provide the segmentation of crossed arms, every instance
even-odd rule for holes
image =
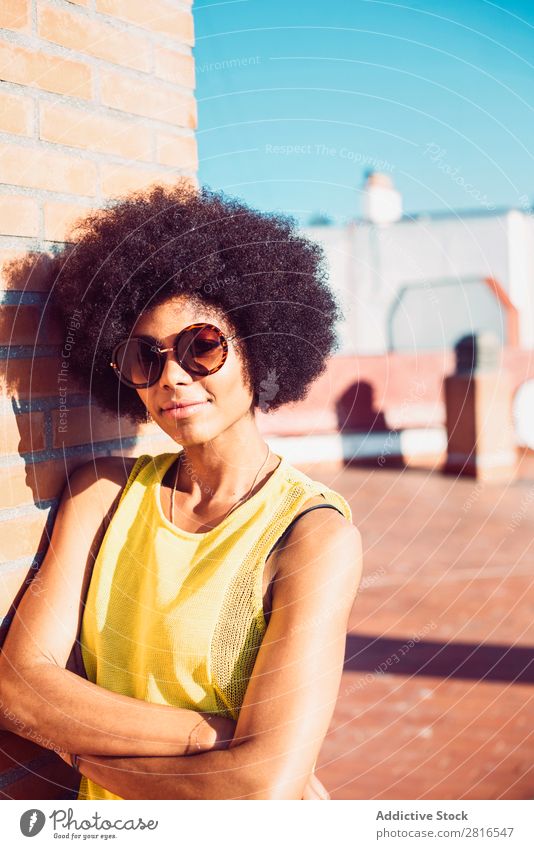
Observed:
[[[74,471],[63,495],[48,551],[39,572],[39,592],[26,591],[0,656],[0,723],[24,737],[38,734],[48,748],[80,754],[80,772],[122,798],[247,799],[302,799],[332,715],[341,678],[347,621],[361,577],[361,540],[358,530],[334,511],[311,511],[292,528],[289,542],[279,549],[271,615],[236,725],[223,717],[211,719],[196,711],[157,705],[117,694],[85,680],[64,668],[78,630],[86,584],[100,543],[102,517],[122,485],[115,458],[105,458]],[[84,566],[79,567],[81,549],[88,552]],[[16,724],[6,717],[16,715]]]

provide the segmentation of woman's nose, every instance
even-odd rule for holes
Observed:
[[[173,351],[171,351],[166,354],[166,358],[160,379],[160,384],[164,386],[173,386],[179,383],[189,383],[193,381],[192,377],[177,361]]]

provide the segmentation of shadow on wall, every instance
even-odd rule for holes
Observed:
[[[0,574],[0,648],[25,592],[40,592],[39,582],[35,580],[41,563],[48,548],[59,500],[71,471],[95,455],[90,445],[76,445],[76,423],[61,444],[61,406],[68,407],[71,402],[87,410],[88,396],[62,368],[62,354],[67,334],[58,315],[53,313],[48,294],[54,266],[53,258],[43,253],[31,253],[4,265],[3,273],[6,280],[2,306],[3,340],[5,347],[0,376],[5,408],[5,428],[3,446],[4,486],[0,496],[0,506],[4,509]],[[76,797],[79,778],[55,753],[33,741],[0,727],[0,799],[68,799]],[[72,654],[66,667],[75,671]]]
[[[53,310],[47,291],[53,270],[53,259],[45,254],[31,253],[13,262],[3,271],[8,280],[8,290],[4,296],[2,308],[2,323],[5,329],[4,338],[8,340],[6,356],[1,360],[0,377],[4,394],[11,398],[11,406],[15,416],[14,422],[20,437],[17,452],[26,462],[26,486],[31,489],[35,506],[46,508],[61,483],[61,477],[57,476],[50,483],[47,466],[36,469],[34,463],[45,458],[56,447],[52,425],[60,432],[61,417],[53,414],[65,412],[61,408],[67,406],[67,399],[81,398],[87,402],[87,393],[75,384],[67,369],[62,368],[62,353],[68,333],[63,327],[61,319]],[[14,454],[14,435],[5,448],[7,454]],[[19,486],[13,497],[20,501],[24,494]],[[65,468],[62,480],[68,475]]]
[[[98,453],[136,446],[136,436],[154,431],[115,413],[110,415],[94,404],[86,385],[80,385],[73,376],[68,360],[77,342],[77,333],[83,321],[83,311],[75,308],[69,316],[60,316],[50,293],[57,273],[54,256],[35,252],[4,265],[3,271],[8,291],[4,293],[2,311],[4,346],[7,351],[0,367],[4,395],[16,400],[12,408],[18,417],[17,423],[25,440],[19,453],[26,459],[38,463],[64,453],[66,463],[50,485],[46,485],[47,474],[34,480],[29,476],[27,484],[34,490],[35,500],[48,500],[50,491],[55,492],[72,468],[80,464],[84,452],[90,459],[95,453],[88,450],[91,445],[95,445]],[[14,446],[11,440],[6,452],[14,454]]]
[[[369,382],[363,381],[352,384],[340,397],[337,402],[337,412],[340,432],[347,431],[384,431],[388,429],[384,415],[375,404],[375,394],[373,386]]]
[[[400,430],[388,427],[384,413],[376,405],[374,386],[366,381],[355,381],[339,397],[336,404],[336,412],[338,423],[338,431],[341,435],[362,434],[361,444],[357,449],[357,454],[343,461],[346,467],[405,468],[406,463],[400,451]]]
[[[87,390],[76,382],[69,367],[70,352],[76,343],[76,328],[80,327],[81,313],[63,319],[49,296],[56,271],[55,258],[45,253],[31,252],[5,265],[3,271],[7,283],[2,306],[2,322],[5,351],[0,367],[0,376],[5,407],[6,432],[3,446],[4,492],[0,494],[0,507],[5,509],[0,569],[3,578],[0,602],[0,646],[13,613],[8,608],[13,600],[15,606],[38,568],[48,546],[58,504],[69,475],[79,466],[100,456],[125,453],[134,448],[145,428],[106,414],[93,404]]]
[[[62,477],[57,474],[50,481],[50,463],[35,463],[37,455],[45,458],[50,435],[48,412],[43,396],[50,388],[50,375],[59,373],[59,346],[54,358],[52,342],[59,342],[60,326],[58,319],[46,317],[45,310],[53,259],[45,254],[30,253],[4,266],[7,285],[2,307],[2,321],[7,351],[1,361],[0,376],[4,398],[9,401],[13,415],[7,423],[4,450],[6,456],[17,456],[24,461],[24,473],[19,462],[7,467],[5,492],[2,506],[10,508],[14,514],[13,521],[19,536],[18,545],[9,546],[8,533],[4,535],[1,558],[6,572],[10,563],[12,573],[21,559],[21,552],[34,549],[34,556],[27,573],[14,597],[11,609],[7,610],[5,594],[13,593],[13,581],[3,582],[0,633],[0,646],[15,609],[37,569],[48,544],[52,523],[52,507],[67,478],[67,470]],[[42,522],[28,516],[28,508],[32,504],[43,513]]]

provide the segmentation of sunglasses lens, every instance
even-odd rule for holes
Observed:
[[[126,341],[120,345],[115,354],[115,359],[121,379],[130,386],[145,386],[154,383],[159,377],[161,370],[161,359],[157,351],[152,350],[152,345],[146,341],[134,338]]]
[[[176,357],[191,374],[207,375],[220,367],[224,361],[226,353],[226,346],[220,333],[216,328],[209,325],[202,325],[186,331],[177,338]]]
[[[217,327],[206,324],[198,324],[177,335],[175,343],[175,358],[190,375],[208,375],[219,369],[224,362],[227,354],[227,342]],[[146,387],[152,385],[160,378],[165,360],[165,353],[160,354],[151,341],[134,337],[120,344],[115,351],[114,360],[121,381],[131,387]]]

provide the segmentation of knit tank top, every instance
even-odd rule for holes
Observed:
[[[268,552],[308,499],[321,494],[351,522],[352,516],[348,502],[338,493],[296,469],[281,456],[281,462],[262,487],[230,513],[219,525],[204,533],[187,532],[172,524],[163,513],[160,494],[163,477],[177,457],[176,451],[155,455],[140,455],[132,469],[95,560],[81,626],[80,647],[87,678],[106,689],[145,701],[224,715],[237,720],[245,692],[266,627],[263,606],[263,570]],[[82,775],[78,799],[121,799]]]

